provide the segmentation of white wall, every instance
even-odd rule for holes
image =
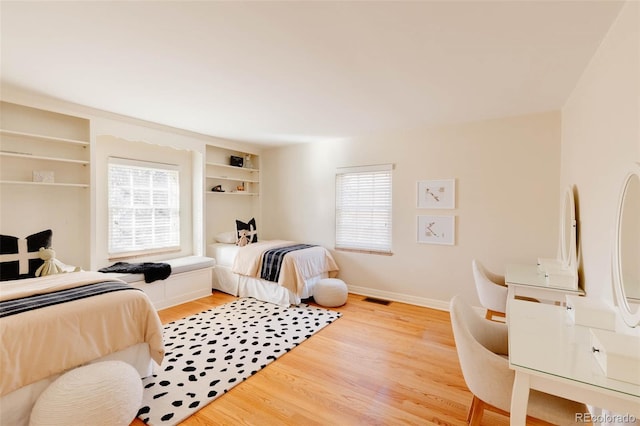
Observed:
[[[221,206],[206,202],[204,195],[204,164],[207,144],[260,155],[261,149],[255,145],[216,138],[98,110],[32,93],[7,85],[2,85],[2,100],[89,119],[91,123],[91,187],[90,202],[86,209],[69,210],[60,197],[60,189],[30,189],[0,188],[0,231],[10,235],[24,236],[50,227],[54,229],[54,247],[60,259],[67,263],[93,270],[111,263],[107,256],[106,187],[106,157],[113,152],[109,147],[115,139],[120,139],[126,152],[137,158],[156,158],[172,151],[183,154],[183,168],[191,182],[181,209],[185,216],[182,223],[181,252],[168,255],[140,258],[136,261],[159,260],[182,255],[205,254],[206,244],[213,241],[213,230],[207,234],[206,223],[215,223],[216,214],[233,215],[227,211],[220,213],[221,209],[235,210],[233,205]],[[24,220],[24,212],[39,208],[43,200],[47,203],[47,215],[40,215],[38,220]],[[16,209],[3,202],[8,191],[15,192],[20,208]],[[106,143],[102,146],[96,142],[101,137],[106,139]],[[141,151],[133,146],[151,148],[151,151]],[[20,226],[7,227],[8,223],[19,223]],[[131,143],[132,150],[128,150],[127,141]],[[186,163],[189,156],[192,164]]]
[[[263,223],[257,225],[263,238],[288,239],[334,247],[334,199],[335,171],[336,167],[388,163],[395,163],[393,179],[393,257],[340,251],[334,253],[341,270],[340,275],[352,289],[365,294],[443,308],[454,294],[462,293],[471,303],[478,304],[471,271],[471,260],[475,257],[497,272],[503,271],[505,264],[513,262],[534,263],[538,256],[555,257],[557,248],[559,223],[560,115],[557,111],[541,114],[394,133],[334,142],[296,145],[266,150],[263,155]],[[420,210],[416,208],[416,182],[422,179],[457,178],[457,210]],[[457,216],[456,246],[443,246],[416,243],[416,218],[417,214],[453,214]]]
[[[631,1],[626,3],[609,32],[580,79],[562,111],[561,185],[572,185],[576,187],[582,255],[581,275],[587,295],[613,301],[611,282],[611,249],[617,199],[626,173],[633,167],[634,161],[640,161],[640,2]]]

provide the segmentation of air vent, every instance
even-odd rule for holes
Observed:
[[[392,302],[390,301],[371,297],[367,297],[362,300],[366,302],[374,303],[387,306],[388,305]]]

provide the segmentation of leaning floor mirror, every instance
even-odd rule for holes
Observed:
[[[627,174],[623,183],[618,202],[612,256],[612,277],[617,306],[624,321],[629,327],[637,327],[640,323],[640,165],[636,165],[633,171]]]

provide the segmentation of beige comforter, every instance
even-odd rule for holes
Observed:
[[[278,283],[296,295],[301,295],[305,280],[326,272],[331,277],[336,276],[339,269],[335,261],[327,249],[319,246],[288,252],[284,257]],[[269,249],[297,244],[295,242],[282,240],[270,240],[247,245],[239,249],[232,268],[233,273],[259,278],[262,264],[262,254]]]
[[[113,292],[55,305],[0,318],[0,370],[1,380],[0,397],[33,382],[84,364],[90,361],[121,350],[138,343],[148,343],[153,360],[160,364],[164,356],[164,347],[162,337],[162,325],[155,309],[145,294],[137,289]],[[75,272],[0,283],[0,300],[9,300],[98,282],[115,280],[96,272]]]

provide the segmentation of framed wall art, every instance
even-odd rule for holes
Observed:
[[[451,245],[455,245],[455,216],[421,215],[417,216],[417,241],[420,243]]]
[[[455,209],[455,179],[444,179],[442,180],[426,180],[417,182],[417,207],[420,208],[443,209]]]

